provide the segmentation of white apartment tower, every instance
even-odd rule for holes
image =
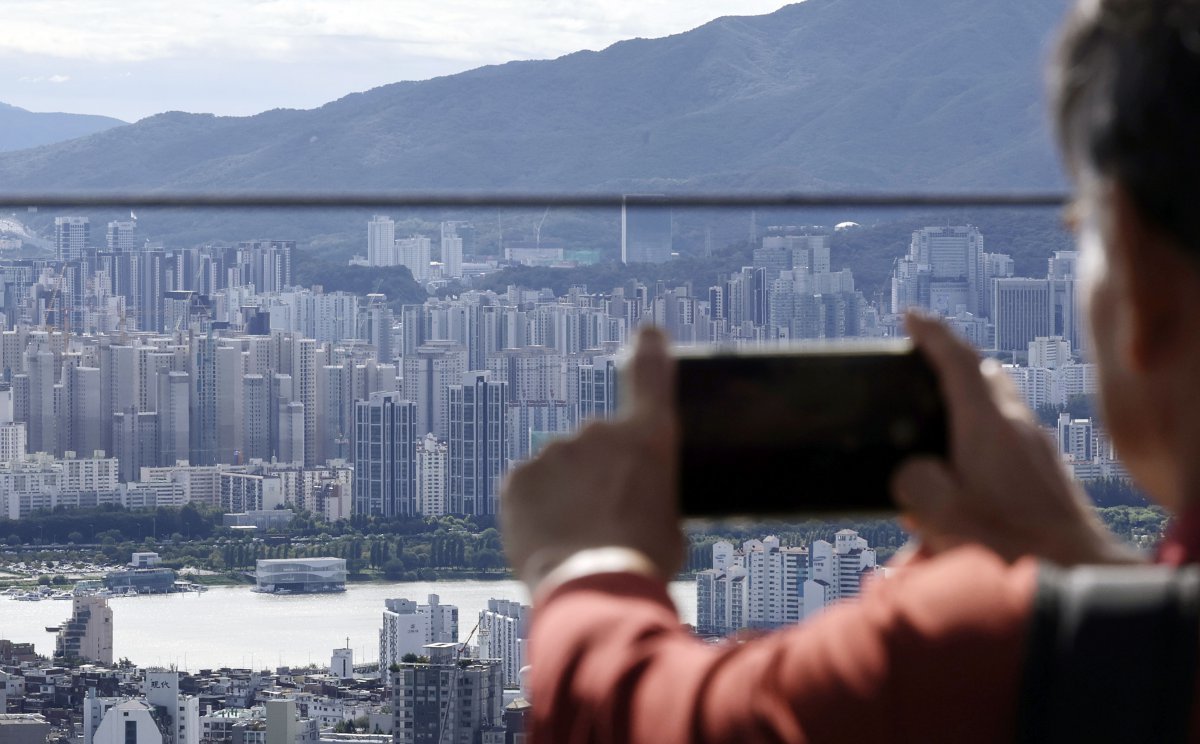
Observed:
[[[396,264],[395,253],[395,223],[387,216],[377,216],[372,220],[368,222],[367,259],[368,266],[390,266]]]
[[[478,629],[478,658],[483,659],[500,659],[505,687],[514,688],[520,685],[520,671],[527,663],[527,649],[528,627],[531,615],[531,608],[514,601],[495,599],[489,599],[485,610],[480,611]]]
[[[749,596],[746,617],[749,628],[772,628],[799,621],[803,617],[802,598],[803,585],[808,577],[808,550],[800,547],[782,547],[778,538],[773,536],[760,540],[751,540],[743,543],[743,559],[749,580]]]
[[[399,664],[406,654],[422,655],[423,646],[432,643],[458,643],[458,607],[441,603],[437,594],[429,594],[427,604],[419,604],[415,601],[404,599],[386,599],[380,636],[379,660],[381,669],[386,669],[393,664]]]
[[[876,570],[876,552],[853,530],[845,529],[836,533],[834,543],[822,540],[815,541],[811,547],[811,579],[824,582],[826,588],[826,600],[830,602],[858,596],[863,578]],[[808,607],[807,594],[804,599],[806,605],[804,615],[810,616],[817,609]]]
[[[426,434],[417,447],[417,511],[420,515],[428,517],[439,517],[447,514],[448,478],[448,449],[446,443],[440,442],[431,434]]]
[[[747,612],[750,604],[749,575],[745,566],[744,555],[736,550],[732,544],[726,541],[718,541],[712,545],[712,568],[697,572],[696,577],[697,603],[697,632],[704,635],[726,635],[748,626]]]

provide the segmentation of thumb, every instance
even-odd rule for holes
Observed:
[[[892,494],[907,519],[913,526],[924,544],[936,551],[943,550],[959,542],[965,537],[957,500],[959,488],[954,475],[943,461],[932,458],[913,458],[902,464],[892,477]]]

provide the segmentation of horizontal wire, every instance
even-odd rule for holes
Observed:
[[[299,192],[255,193],[221,192],[216,193],[148,192],[0,193],[0,206],[8,208],[183,208],[206,209],[246,208],[261,209],[449,208],[619,208],[623,205],[666,208],[925,208],[1002,207],[1017,208],[1062,207],[1068,203],[1070,196],[1056,192],[967,193],[916,194],[912,193],[786,193],[774,192],[726,194],[706,193],[660,195],[656,194],[520,193],[387,193],[379,192],[316,194]]]

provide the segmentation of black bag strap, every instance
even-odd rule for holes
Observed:
[[[1154,566],[1088,567],[1062,569],[1046,564],[1041,565],[1030,630],[1018,721],[1018,739],[1024,742],[1077,741],[1100,742],[1187,742],[1195,689],[1197,657],[1200,652],[1200,567],[1177,568]]]

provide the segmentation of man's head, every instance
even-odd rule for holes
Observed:
[[[1052,78],[1060,147],[1078,190],[1084,303],[1088,310],[1105,414],[1121,454],[1144,487],[1169,506],[1181,507],[1185,494],[1200,485],[1200,467],[1190,464],[1200,452],[1200,255],[1200,0],[1081,0],[1068,22]]]

